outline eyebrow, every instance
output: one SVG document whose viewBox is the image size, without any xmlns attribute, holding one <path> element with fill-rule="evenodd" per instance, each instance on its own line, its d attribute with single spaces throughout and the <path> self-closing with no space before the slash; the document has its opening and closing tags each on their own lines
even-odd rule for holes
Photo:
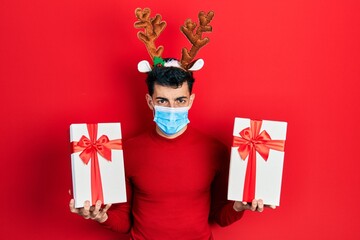
<svg viewBox="0 0 360 240">
<path fill-rule="evenodd" d="M 174 100 L 176 101 L 177 100 L 181 100 L 189 98 L 186 96 L 180 96 L 182 97 L 178 97 Z M 156 97 L 157 100 L 162 100 L 169 101 L 169 99 L 168 98 L 160 97 Z"/>
<path fill-rule="evenodd" d="M 186 96 L 182 96 L 175 99 L 176 100 L 180 100 L 187 99 L 187 97 Z"/>
<path fill-rule="evenodd" d="M 158 100 L 170 101 L 166 98 L 162 97 L 156 97 L 157 101 Z"/>
</svg>

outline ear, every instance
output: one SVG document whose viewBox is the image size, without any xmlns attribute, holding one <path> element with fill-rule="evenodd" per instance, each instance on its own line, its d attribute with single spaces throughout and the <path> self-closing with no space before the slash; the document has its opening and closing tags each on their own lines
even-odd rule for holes
<svg viewBox="0 0 360 240">
<path fill-rule="evenodd" d="M 187 70 L 190 71 L 197 71 L 201 69 L 204 65 L 204 61 L 203 59 L 200 59 L 196 60 L 193 64 L 192 62 L 192 66 Z"/>
<path fill-rule="evenodd" d="M 191 94 L 189 99 L 190 99 L 189 103 L 189 107 L 190 109 L 192 105 L 195 98 L 195 94 L 193 93 Z"/>
<path fill-rule="evenodd" d="M 148 94 L 145 95 L 146 101 L 148 105 L 151 110 L 154 110 L 152 97 Z"/>
<path fill-rule="evenodd" d="M 152 71 L 151 67 L 148 61 L 144 60 L 143 60 L 139 62 L 138 65 L 138 71 L 142 73 L 146 73 Z"/>
</svg>

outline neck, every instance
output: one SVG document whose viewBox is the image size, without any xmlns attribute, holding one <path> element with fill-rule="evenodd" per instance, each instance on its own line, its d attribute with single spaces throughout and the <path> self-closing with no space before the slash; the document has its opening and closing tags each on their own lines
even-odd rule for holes
<svg viewBox="0 0 360 240">
<path fill-rule="evenodd" d="M 180 130 L 180 131 L 175 134 L 171 135 L 167 135 L 162 132 L 158 126 L 156 126 L 156 130 L 157 134 L 158 134 L 163 137 L 169 139 L 173 139 L 179 136 L 185 132 L 187 128 L 187 124 L 185 127 Z"/>
</svg>

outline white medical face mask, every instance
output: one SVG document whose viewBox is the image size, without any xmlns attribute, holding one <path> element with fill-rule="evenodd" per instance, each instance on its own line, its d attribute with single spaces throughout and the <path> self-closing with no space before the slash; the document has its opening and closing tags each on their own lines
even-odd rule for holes
<svg viewBox="0 0 360 240">
<path fill-rule="evenodd" d="M 167 135 L 173 135 L 177 133 L 182 129 L 190 122 L 188 118 L 188 113 L 189 107 L 185 107 L 173 108 L 169 107 L 157 106 L 155 104 L 154 109 L 155 109 L 154 120 L 162 132 Z"/>
</svg>

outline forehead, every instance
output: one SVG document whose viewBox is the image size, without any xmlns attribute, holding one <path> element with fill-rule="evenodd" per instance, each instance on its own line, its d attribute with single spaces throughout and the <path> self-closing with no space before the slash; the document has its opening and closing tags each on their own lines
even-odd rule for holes
<svg viewBox="0 0 360 240">
<path fill-rule="evenodd" d="M 187 82 L 184 82 L 180 87 L 176 88 L 169 86 L 164 86 L 157 84 L 154 85 L 154 90 L 153 97 L 161 97 L 171 99 L 179 97 L 184 97 L 182 96 L 189 97 L 190 95 L 190 94 Z"/>
</svg>

